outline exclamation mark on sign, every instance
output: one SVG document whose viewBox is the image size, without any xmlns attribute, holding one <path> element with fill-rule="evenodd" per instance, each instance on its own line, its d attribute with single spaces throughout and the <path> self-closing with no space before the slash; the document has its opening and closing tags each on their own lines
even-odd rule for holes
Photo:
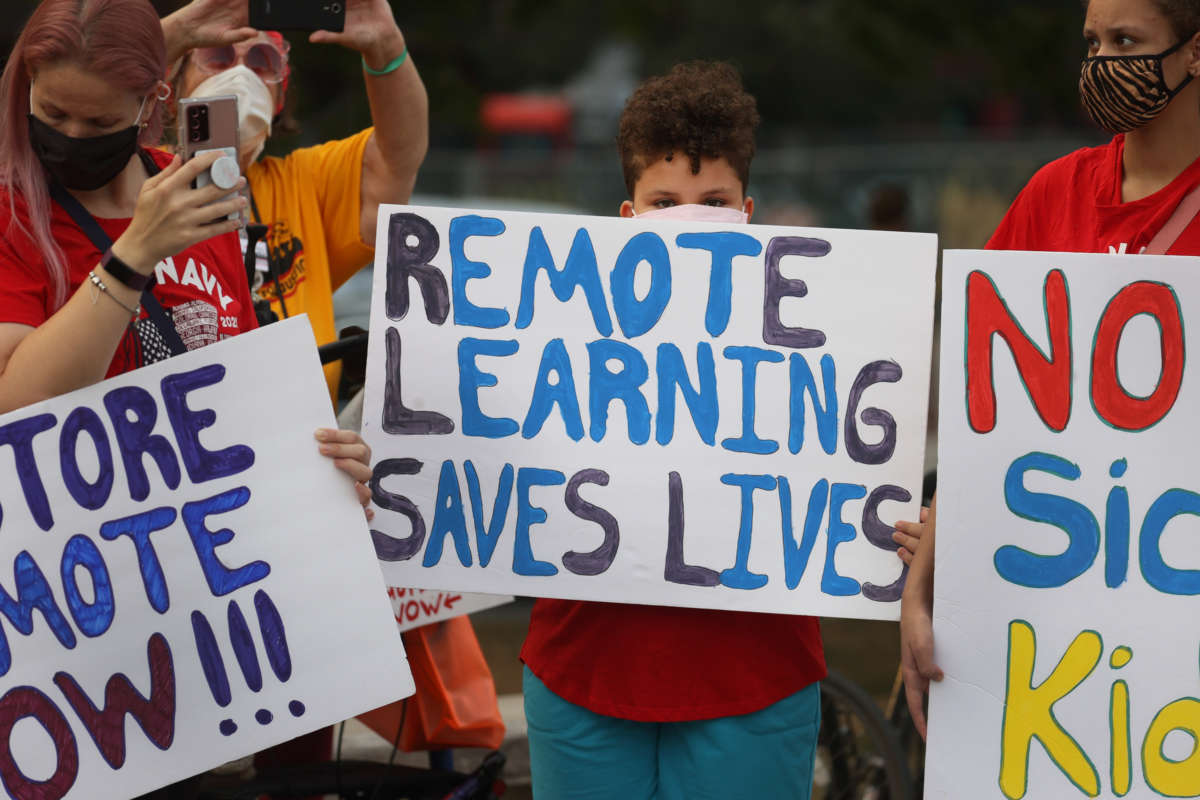
<svg viewBox="0 0 1200 800">
<path fill-rule="evenodd" d="M 260 627 L 269 665 L 281 683 L 286 683 L 292 675 L 292 663 L 282 619 L 276 607 L 267 594 L 261 590 L 255 593 L 254 603 L 258 614 Z M 298 700 L 294 700 L 289 703 L 289 712 L 295 717 L 301 717 L 306 711 L 304 704 Z"/>
<path fill-rule="evenodd" d="M 223 659 L 212 628 L 207 619 L 200 611 L 193 611 L 191 617 L 195 641 L 203 672 L 215 701 L 224 709 L 231 703 L 231 690 Z M 231 719 L 224 719 L 219 725 L 219 729 L 224 736 L 232 735 L 237 729 L 236 723 Z"/>
<path fill-rule="evenodd" d="M 276 606 L 268 595 L 260 590 L 254 595 L 254 603 L 268 663 L 275 676 L 284 684 L 291 678 L 292 663 L 282 619 Z M 210 624 L 203 614 L 197 611 L 192 614 L 193 628 L 204 673 L 214 698 L 221 707 L 227 707 L 231 701 L 231 689 L 221 653 Z M 257 694 L 263 687 L 263 676 L 250 627 L 237 601 L 229 601 L 227 616 L 230 632 L 230 641 L 237 661 L 248 688 Z M 254 715 L 260 725 L 269 725 L 275 716 L 269 709 L 261 708 Z M 231 719 L 225 719 L 218 725 L 222 734 L 228 736 L 237 731 L 237 724 Z M 305 705 L 298 700 L 292 700 L 287 707 L 294 718 L 305 714 Z"/>
</svg>

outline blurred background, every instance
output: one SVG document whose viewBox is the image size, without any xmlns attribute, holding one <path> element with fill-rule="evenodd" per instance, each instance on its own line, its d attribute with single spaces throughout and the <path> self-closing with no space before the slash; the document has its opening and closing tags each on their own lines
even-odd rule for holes
<svg viewBox="0 0 1200 800">
<path fill-rule="evenodd" d="M 857 227 L 870 226 L 872 204 L 908 229 L 939 232 L 945 247 L 981 247 L 1017 190 L 1039 165 L 1076 147 L 1100 141 L 1081 115 L 1076 88 L 1078 62 L 1084 53 L 1080 4 L 1024 0 L 989 1 L 761 0 L 743 5 L 720 0 L 660 0 L 649 4 L 604 0 L 446 0 L 391 3 L 430 93 L 432 146 L 416 188 L 421 195 L 482 205 L 486 198 L 509 198 L 591 213 L 612 214 L 624 196 L 613 143 L 617 116 L 636 82 L 687 58 L 726 59 L 739 66 L 764 118 L 750 186 L 764 214 L 755 221 Z M 301 133 L 271 140 L 277 152 L 346 135 L 370 122 L 357 58 L 338 47 L 309 45 L 301 35 L 292 35 L 292 93 Z M 3 0 L 0 52 L 6 54 L 36 0 Z M 177 0 L 154 0 L 162 14 L 181 5 Z"/>
</svg>

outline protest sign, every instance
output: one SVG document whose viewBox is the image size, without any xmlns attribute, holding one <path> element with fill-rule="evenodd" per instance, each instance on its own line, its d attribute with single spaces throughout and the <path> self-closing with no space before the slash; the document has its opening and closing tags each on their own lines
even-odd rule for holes
<svg viewBox="0 0 1200 800">
<path fill-rule="evenodd" d="M 381 208 L 363 431 L 375 454 L 373 537 L 390 583 L 434 589 L 873 618 L 896 618 L 901 574 L 889 522 L 918 514 L 927 409 L 936 237 L 926 235 L 397 207 Z"/>
<path fill-rule="evenodd" d="M 18 798 L 128 798 L 413 693 L 412 682 L 363 517 L 350 480 L 318 452 L 313 432 L 334 422 L 307 319 L 298 317 L 0 417 L 0 562 L 13 568 L 0 584 L 0 777 L 8 796 Z"/>
<path fill-rule="evenodd" d="M 437 591 L 388 587 L 388 592 L 396 622 L 401 632 L 459 616 L 468 615 L 512 602 L 514 598 L 510 596 Z"/>
<path fill-rule="evenodd" d="M 1200 259 L 1044 253 L 947 252 L 944 259 L 939 446 L 939 478 L 934 619 L 936 657 L 947 678 L 932 688 L 926 782 L 928 798 L 1031 798 L 1200 796 L 1200 701 L 1195 700 L 1197 676 L 1196 594 L 1200 594 L 1200 497 L 1192 455 L 1200 444 L 1195 377 L 1184 356 L 1196 350 L 1195 328 L 1183 323 L 1200 305 Z"/>
</svg>

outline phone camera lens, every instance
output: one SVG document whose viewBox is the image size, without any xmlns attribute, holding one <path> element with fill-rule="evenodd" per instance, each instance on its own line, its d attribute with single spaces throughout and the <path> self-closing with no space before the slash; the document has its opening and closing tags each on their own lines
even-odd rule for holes
<svg viewBox="0 0 1200 800">
<path fill-rule="evenodd" d="M 341 3 L 336 2 L 331 4 L 328 8 L 333 14 L 342 14 L 342 7 Z"/>
<path fill-rule="evenodd" d="M 208 110 L 206 106 L 201 105 L 188 108 L 187 115 L 188 139 L 192 142 L 204 142 L 209 138 L 208 121 Z"/>
</svg>

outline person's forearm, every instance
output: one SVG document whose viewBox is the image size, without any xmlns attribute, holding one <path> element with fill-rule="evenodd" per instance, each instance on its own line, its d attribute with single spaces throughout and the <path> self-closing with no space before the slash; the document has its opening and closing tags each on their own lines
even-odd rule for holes
<svg viewBox="0 0 1200 800">
<path fill-rule="evenodd" d="M 187 26 L 183 18 L 184 10 L 182 9 L 162 18 L 161 24 L 166 46 L 168 73 L 170 73 L 176 63 L 185 56 L 190 48 L 187 38 Z"/>
<path fill-rule="evenodd" d="M 379 194 L 378 202 L 405 202 L 412 190 L 417 171 L 424 159 L 428 146 L 428 96 L 410 52 L 403 64 L 393 72 L 379 77 L 363 71 L 374 130 L 372 141 L 368 146 L 375 149 L 379 162 L 376 166 L 368 159 L 366 167 L 380 173 L 374 176 Z M 384 37 L 362 57 L 371 69 L 382 70 L 405 51 L 406 43 L 401 32 L 397 28 L 393 34 Z"/>
<path fill-rule="evenodd" d="M 98 267 L 96 271 L 112 296 L 106 297 L 89 281 L 85 281 L 63 307 L 40 326 L 20 340 L 0 373 L 0 414 L 97 383 L 104 378 L 118 346 L 133 316 L 121 304 L 133 309 L 139 301 L 139 293 L 122 285 Z"/>
</svg>

